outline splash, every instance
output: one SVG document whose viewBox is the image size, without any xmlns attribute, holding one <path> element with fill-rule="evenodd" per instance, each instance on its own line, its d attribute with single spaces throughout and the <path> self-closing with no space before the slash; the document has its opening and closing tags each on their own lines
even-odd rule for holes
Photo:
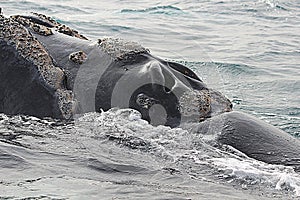
<svg viewBox="0 0 300 200">
<path fill-rule="evenodd" d="M 249 158 L 243 159 L 236 157 L 226 157 L 222 158 L 211 158 L 207 160 L 211 165 L 215 167 L 220 172 L 221 178 L 227 180 L 227 182 L 231 183 L 235 182 L 242 186 L 243 189 L 245 189 L 259 185 L 263 185 L 266 187 L 270 187 L 282 191 L 293 191 L 296 196 L 300 196 L 300 175 L 294 171 L 292 167 L 285 166 L 279 165 L 275 165 L 269 164 Z"/>
</svg>

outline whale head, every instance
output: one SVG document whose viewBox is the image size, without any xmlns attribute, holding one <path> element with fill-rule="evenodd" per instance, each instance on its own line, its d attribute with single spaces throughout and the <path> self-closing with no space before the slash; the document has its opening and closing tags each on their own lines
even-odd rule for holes
<svg viewBox="0 0 300 200">
<path fill-rule="evenodd" d="M 153 56 L 147 53 L 144 53 L 136 57 L 135 62 L 126 63 L 126 70 L 118 80 L 114 87 L 111 102 L 111 107 L 117 107 L 124 108 L 129 107 L 137 110 L 142 114 L 142 118 L 154 125 L 165 125 L 173 127 L 178 127 L 181 123 L 190 122 L 200 122 L 206 119 L 232 110 L 232 103 L 223 94 L 207 87 L 205 83 L 193 72 L 188 68 L 180 64 L 172 62 L 168 62 Z"/>
</svg>

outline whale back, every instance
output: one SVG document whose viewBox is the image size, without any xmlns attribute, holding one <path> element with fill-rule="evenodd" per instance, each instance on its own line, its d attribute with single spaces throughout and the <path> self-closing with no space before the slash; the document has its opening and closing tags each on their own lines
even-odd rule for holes
<svg viewBox="0 0 300 200">
<path fill-rule="evenodd" d="M 233 111 L 234 112 L 224 113 L 205 121 L 197 125 L 197 132 L 204 134 L 216 134 L 216 140 L 219 145 L 229 145 L 242 152 L 252 158 L 271 164 L 281 164 L 289 166 L 293 166 L 295 170 L 300 171 L 300 140 L 281 130 L 259 119 L 244 113 Z"/>
</svg>

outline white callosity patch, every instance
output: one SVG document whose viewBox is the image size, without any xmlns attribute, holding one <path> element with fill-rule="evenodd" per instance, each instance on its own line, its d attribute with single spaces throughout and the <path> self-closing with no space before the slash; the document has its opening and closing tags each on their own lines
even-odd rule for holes
<svg viewBox="0 0 300 200">
<path fill-rule="evenodd" d="M 179 108 L 181 113 L 183 117 L 188 117 L 197 116 L 193 118 L 199 120 L 197 121 L 201 121 L 210 111 L 211 98 L 208 90 L 193 90 L 185 92 L 180 98 L 179 101 L 180 106 Z"/>
<path fill-rule="evenodd" d="M 32 30 L 36 33 L 40 34 L 41 35 L 46 36 L 53 35 L 53 33 L 51 29 L 50 28 L 43 25 L 38 24 L 33 22 L 28 18 L 23 17 L 18 15 L 14 16 L 11 17 L 11 18 L 17 21 L 23 25 L 30 28 Z"/>
<path fill-rule="evenodd" d="M 135 42 L 127 41 L 117 38 L 106 38 L 104 39 L 100 39 L 98 40 L 99 46 L 115 60 L 126 60 L 136 55 L 143 53 L 149 53 L 149 50 L 143 47 L 139 44 Z"/>
<path fill-rule="evenodd" d="M 77 51 L 79 52 L 75 52 L 71 54 L 70 53 L 69 59 L 75 63 L 79 64 L 83 64 L 87 59 L 87 55 L 86 53 L 82 51 Z"/>
<path fill-rule="evenodd" d="M 36 65 L 36 66 L 45 82 L 53 88 L 57 88 L 61 82 L 63 76 L 63 72 L 59 68 L 54 66 L 51 58 L 46 51 L 40 42 L 27 31 L 26 28 L 16 21 L 12 19 L 8 18 L 0 17 L 0 34 L 1 40 L 5 41 L 8 45 L 13 46 L 22 57 Z"/>
<path fill-rule="evenodd" d="M 232 104 L 229 99 L 228 99 L 218 91 L 211 89 L 209 91 L 210 98 L 211 96 L 211 102 L 210 100 L 211 105 L 210 116 L 212 117 L 218 115 L 222 113 L 231 111 L 232 109 Z"/>
<path fill-rule="evenodd" d="M 152 106 L 158 101 L 156 100 L 155 99 L 150 97 L 143 93 L 137 95 L 136 103 L 143 108 L 148 109 Z"/>
<path fill-rule="evenodd" d="M 57 103 L 63 117 L 68 119 L 72 116 L 73 110 L 75 106 L 75 101 L 73 97 L 72 91 L 65 90 L 63 84 L 64 76 L 64 72 L 59 67 L 55 66 L 51 57 L 48 53 L 44 47 L 19 21 L 22 19 L 13 17 L 11 18 L 6 18 L 1 15 L 0 18 L 0 40 L 5 41 L 7 45 L 12 47 L 16 50 L 17 54 L 30 63 L 32 63 L 32 70 L 36 70 L 43 84 L 48 88 L 55 91 L 55 95 L 57 98 Z"/>
<path fill-rule="evenodd" d="M 79 32 L 67 26 L 58 22 L 50 17 L 47 17 L 46 15 L 35 13 L 32 14 L 39 18 L 39 20 L 42 20 L 43 22 L 48 24 L 55 28 L 55 31 L 59 31 L 57 32 L 61 33 L 74 37 L 85 40 L 89 40 L 86 37 L 78 33 Z"/>
</svg>

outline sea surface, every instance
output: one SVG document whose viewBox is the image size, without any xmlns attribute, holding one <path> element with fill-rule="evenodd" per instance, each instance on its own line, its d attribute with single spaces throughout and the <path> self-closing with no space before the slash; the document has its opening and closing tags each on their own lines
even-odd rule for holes
<svg viewBox="0 0 300 200">
<path fill-rule="evenodd" d="M 77 117 L 74 122 L 59 121 L 51 119 L 39 119 L 32 116 L 8 116 L 0 113 L 0 199 L 171 199 L 219 199 L 223 200 L 242 199 L 300 199 L 300 175 L 288 167 L 267 164 L 247 157 L 229 146 L 219 150 L 212 145 L 214 138 L 205 136 L 186 128 L 172 128 L 165 126 L 153 126 L 141 119 L 138 112 L 130 109 L 114 109 L 100 113 L 89 113 Z M 189 67 L 211 87 L 223 92 L 234 104 L 234 109 L 253 115 L 279 128 L 296 137 L 300 136 L 300 0 L 167 0 L 163 1 L 127 0 L 19 0 L 0 0 L 0 6 L 4 15 L 39 13 L 45 14 L 77 30 L 92 40 L 105 37 L 116 37 L 140 43 L 158 57 L 181 63 Z"/>
</svg>

